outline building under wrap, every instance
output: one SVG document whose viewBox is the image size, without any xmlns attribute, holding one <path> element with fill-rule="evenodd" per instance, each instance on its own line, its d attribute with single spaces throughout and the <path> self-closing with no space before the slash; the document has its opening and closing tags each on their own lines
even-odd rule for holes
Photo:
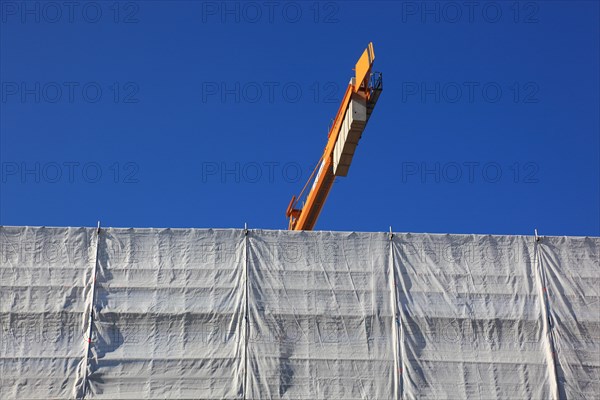
<svg viewBox="0 0 600 400">
<path fill-rule="evenodd" d="M 136 398 L 253 399 L 393 399 L 440 398 L 511 399 L 600 399 L 600 272 L 599 261 L 600 237 L 575 237 L 495 236 L 239 230 L 0 227 L 0 399 L 115 399 Z"/>
</svg>

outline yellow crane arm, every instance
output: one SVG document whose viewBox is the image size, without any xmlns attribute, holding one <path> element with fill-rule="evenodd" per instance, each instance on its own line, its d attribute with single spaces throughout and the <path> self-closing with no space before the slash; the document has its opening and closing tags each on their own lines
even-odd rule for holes
<svg viewBox="0 0 600 400">
<path fill-rule="evenodd" d="M 316 222 L 333 184 L 336 176 L 346 176 L 359 140 L 382 90 L 382 77 L 380 73 L 373 73 L 372 68 L 375 57 L 372 43 L 369 44 L 355 65 L 355 76 L 350 81 L 329 132 L 326 147 L 320 160 L 301 193 L 297 197 L 293 196 L 286 211 L 286 215 L 289 219 L 289 230 L 312 230 Z M 311 182 L 312 184 L 302 207 L 298 208 L 298 203 L 303 200 L 303 194 Z"/>
</svg>

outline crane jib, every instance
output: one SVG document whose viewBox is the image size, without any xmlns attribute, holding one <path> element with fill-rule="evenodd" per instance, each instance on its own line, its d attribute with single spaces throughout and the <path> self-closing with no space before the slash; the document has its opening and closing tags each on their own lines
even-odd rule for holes
<svg viewBox="0 0 600 400">
<path fill-rule="evenodd" d="M 301 193 L 298 197 L 294 196 L 290 202 L 286 211 L 286 215 L 289 219 L 289 230 L 312 230 L 327 198 L 336 176 L 347 176 L 356 148 L 382 90 L 382 74 L 372 72 L 372 65 L 375 58 L 373 44 L 369 43 L 355 66 L 355 76 L 351 79 L 328 135 L 328 141 L 323 154 L 319 162 Z M 296 208 L 297 204 L 302 202 L 304 191 L 312 181 L 312 184 L 302 207 Z"/>
</svg>

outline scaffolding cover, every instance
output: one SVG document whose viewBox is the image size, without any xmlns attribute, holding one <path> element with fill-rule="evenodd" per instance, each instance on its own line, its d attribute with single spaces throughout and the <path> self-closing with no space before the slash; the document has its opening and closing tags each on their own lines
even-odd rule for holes
<svg viewBox="0 0 600 400">
<path fill-rule="evenodd" d="M 0 227 L 0 399 L 137 399 L 141 398 L 282 399 L 521 398 L 600 398 L 600 238 L 507 236 L 409 234 L 238 230 Z"/>
</svg>

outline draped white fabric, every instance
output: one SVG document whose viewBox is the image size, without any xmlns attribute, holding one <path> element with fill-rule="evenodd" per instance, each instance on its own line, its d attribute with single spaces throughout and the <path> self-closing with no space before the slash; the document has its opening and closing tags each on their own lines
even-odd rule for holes
<svg viewBox="0 0 600 400">
<path fill-rule="evenodd" d="M 0 399 L 130 399 L 149 398 L 266 399 L 525 398 L 600 398 L 600 268 L 599 264 L 600 238 L 546 237 L 537 242 L 530 236 L 440 235 L 333 232 L 310 232 L 177 229 L 72 228 L 0 227 Z"/>
</svg>

